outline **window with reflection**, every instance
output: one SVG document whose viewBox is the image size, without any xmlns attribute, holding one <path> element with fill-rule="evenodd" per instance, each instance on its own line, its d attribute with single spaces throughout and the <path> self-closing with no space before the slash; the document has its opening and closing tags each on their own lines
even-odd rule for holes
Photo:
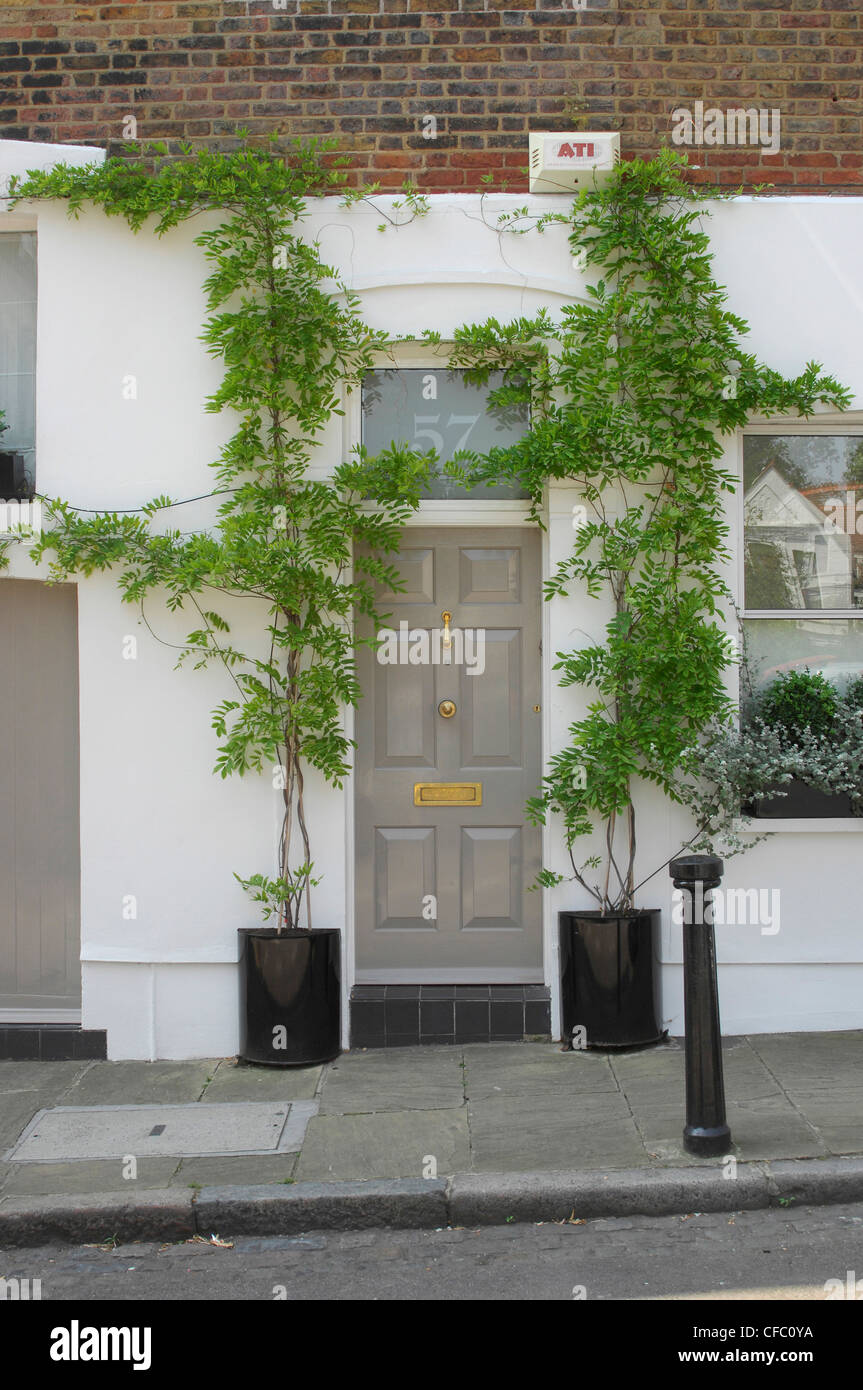
<svg viewBox="0 0 863 1390">
<path fill-rule="evenodd" d="M 744 435 L 744 591 L 747 662 L 758 685 L 784 671 L 799 669 L 817 670 L 841 686 L 863 671 L 863 437 L 852 435 Z"/>
<path fill-rule="evenodd" d="M 35 482 L 35 381 L 36 359 L 36 234 L 31 232 L 2 232 L 0 236 L 0 411 L 4 417 L 0 429 L 0 500 L 31 495 Z"/>
</svg>

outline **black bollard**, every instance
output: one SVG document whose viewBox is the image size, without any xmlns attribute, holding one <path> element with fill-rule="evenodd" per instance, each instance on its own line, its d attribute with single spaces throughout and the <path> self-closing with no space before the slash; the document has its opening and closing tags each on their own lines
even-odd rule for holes
<svg viewBox="0 0 863 1390">
<path fill-rule="evenodd" d="M 731 1142 L 731 1134 L 726 1118 L 713 920 L 709 902 L 705 912 L 705 895 L 721 883 L 724 864 L 717 855 L 691 854 L 671 860 L 669 870 L 675 887 L 684 891 L 683 968 L 684 976 L 686 1097 L 686 1123 L 683 1134 L 685 1150 L 701 1156 L 727 1155 Z"/>
</svg>

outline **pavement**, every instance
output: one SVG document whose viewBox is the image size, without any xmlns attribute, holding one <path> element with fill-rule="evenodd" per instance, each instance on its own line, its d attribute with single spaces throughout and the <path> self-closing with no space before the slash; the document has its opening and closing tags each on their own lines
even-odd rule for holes
<svg viewBox="0 0 863 1390">
<path fill-rule="evenodd" d="M 720 1159 L 695 1158 L 684 1151 L 684 1050 L 679 1038 L 645 1050 L 619 1053 L 568 1052 L 552 1042 L 360 1050 L 321 1067 L 289 1069 L 248 1066 L 233 1058 L 155 1062 L 0 1061 L 0 1247 L 60 1241 L 177 1240 L 196 1234 L 286 1234 L 318 1229 L 431 1228 L 848 1202 L 863 1200 L 863 1031 L 740 1036 L 722 1042 L 731 1147 Z"/>
</svg>

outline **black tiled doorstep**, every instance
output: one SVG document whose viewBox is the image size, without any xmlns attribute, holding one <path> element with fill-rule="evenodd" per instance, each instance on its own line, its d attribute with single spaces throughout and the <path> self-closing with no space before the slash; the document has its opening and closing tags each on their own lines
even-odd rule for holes
<svg viewBox="0 0 863 1390">
<path fill-rule="evenodd" d="M 80 1025 L 62 1024 L 0 1024 L 0 1060 L 103 1060 L 107 1058 L 107 1035 L 105 1030 L 82 1029 Z"/>
<path fill-rule="evenodd" d="M 373 1001 L 388 1000 L 404 1000 L 491 999 L 507 1002 L 550 999 L 550 990 L 544 985 L 457 984 L 411 985 L 364 984 L 353 986 L 351 1000 Z"/>
<path fill-rule="evenodd" d="M 512 1040 L 550 1036 L 550 991 L 542 985 L 476 985 L 416 986 L 366 985 L 354 987 L 351 997 L 351 1037 L 353 1047 L 398 1047 L 428 1043 L 451 1043 Z"/>
</svg>

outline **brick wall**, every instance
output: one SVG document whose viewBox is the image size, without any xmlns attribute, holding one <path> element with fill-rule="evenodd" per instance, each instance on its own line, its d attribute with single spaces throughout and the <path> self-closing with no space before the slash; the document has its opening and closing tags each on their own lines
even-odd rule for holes
<svg viewBox="0 0 863 1390">
<path fill-rule="evenodd" d="M 672 110 L 682 106 L 779 108 L 782 148 L 771 156 L 759 145 L 706 146 L 688 151 L 699 177 L 728 184 L 772 182 L 778 191 L 849 193 L 861 192 L 863 105 L 863 23 L 858 0 L 565 0 L 507 0 L 495 7 L 475 0 L 121 0 L 110 3 L 0 0 L 0 138 L 100 144 L 120 153 L 126 116 L 136 117 L 138 138 L 188 139 L 227 146 L 237 126 L 289 136 L 335 134 L 356 162 L 355 180 L 396 187 L 409 174 L 424 190 L 474 190 L 483 174 L 523 190 L 528 129 L 619 129 L 624 156 L 649 156 L 670 139 Z"/>
</svg>

